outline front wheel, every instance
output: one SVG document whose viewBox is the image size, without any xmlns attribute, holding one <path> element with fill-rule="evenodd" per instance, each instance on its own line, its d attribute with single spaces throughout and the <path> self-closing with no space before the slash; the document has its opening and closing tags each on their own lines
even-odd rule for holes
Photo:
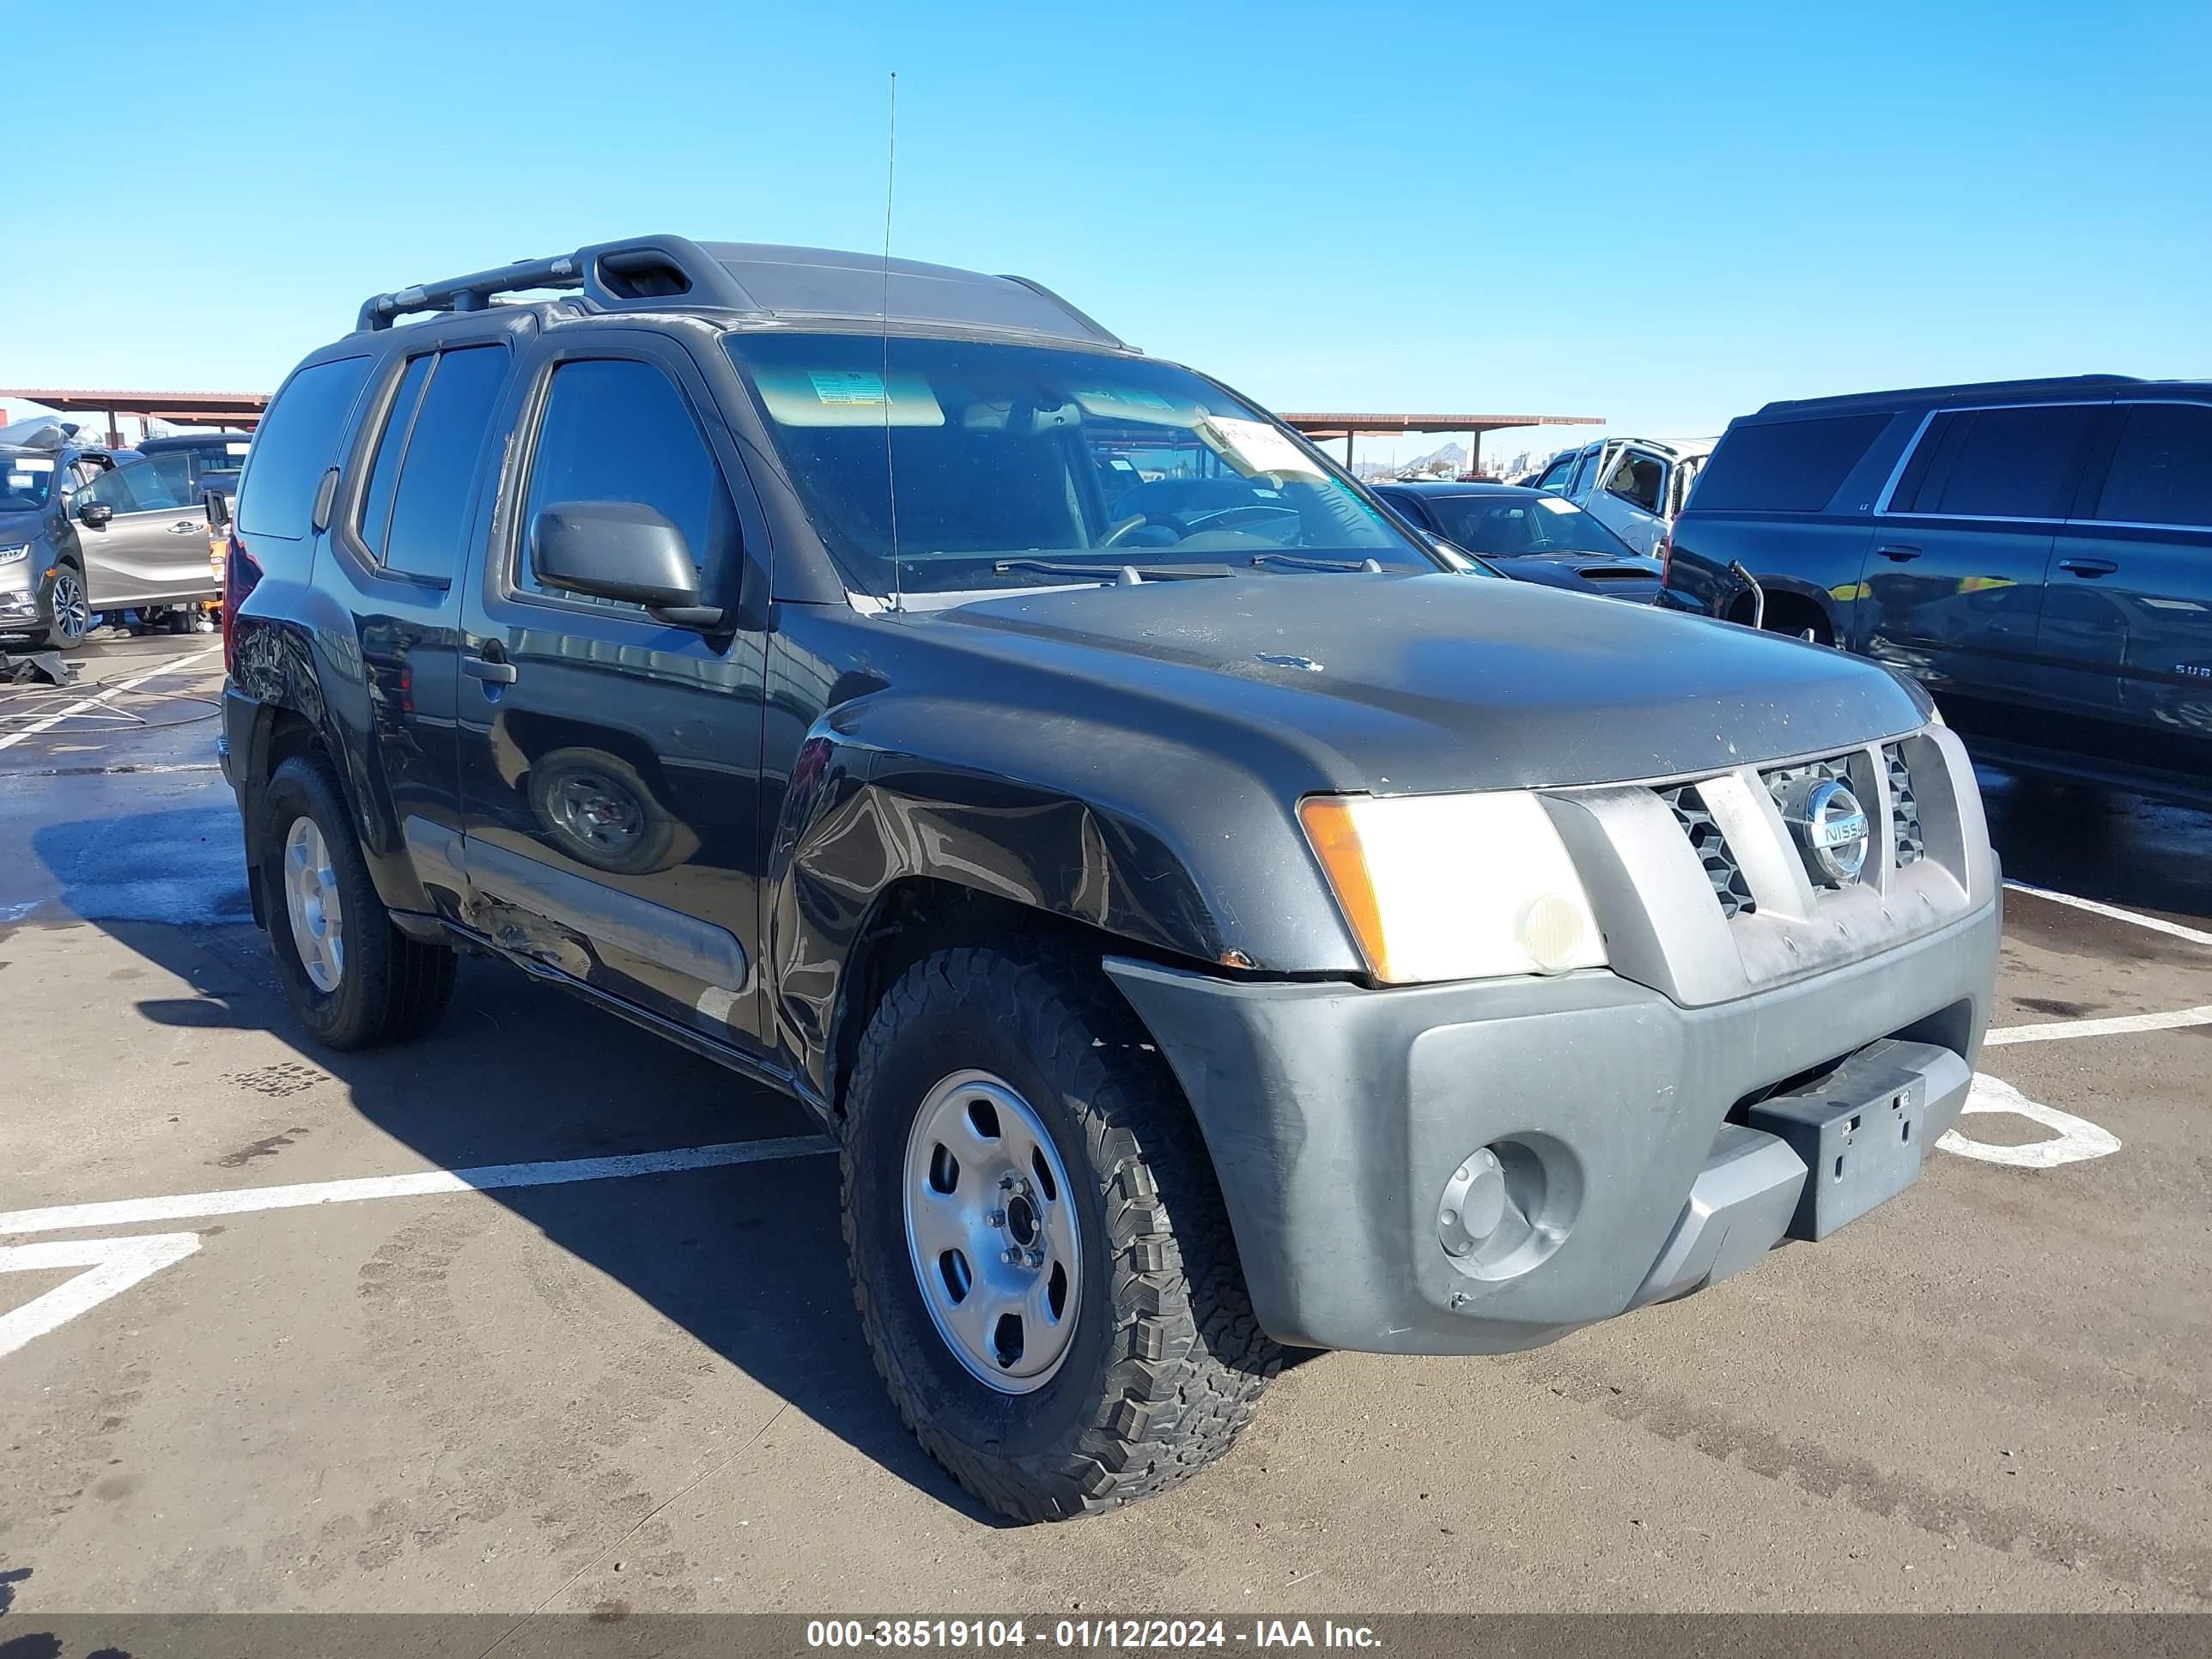
<svg viewBox="0 0 2212 1659">
<path fill-rule="evenodd" d="M 1066 1518 L 1129 1503 L 1180 1482 L 1227 1451 L 1282 1361 L 1279 1348 L 1257 1328 L 1206 1147 L 1174 1079 L 1127 1006 L 1082 951 L 1053 946 L 945 950 L 915 964 L 886 994 L 862 1036 L 846 1097 L 842 1151 L 843 1225 L 865 1336 L 899 1413 L 921 1443 L 969 1492 L 998 1512 L 1024 1521 Z"/>
<path fill-rule="evenodd" d="M 74 566 L 58 563 L 48 583 L 46 606 L 46 621 L 43 632 L 45 647 L 55 649 L 73 649 L 82 644 L 92 626 L 92 616 L 83 576 Z"/>
<path fill-rule="evenodd" d="M 452 950 L 412 939 L 398 929 L 376 892 L 352 825 L 352 815 L 333 773 L 321 757 L 301 755 L 283 762 L 263 793 L 258 872 L 273 953 L 292 1008 L 313 1036 L 335 1049 L 359 1049 L 406 1040 L 429 1030 L 441 1014 L 453 988 L 457 961 Z"/>
</svg>

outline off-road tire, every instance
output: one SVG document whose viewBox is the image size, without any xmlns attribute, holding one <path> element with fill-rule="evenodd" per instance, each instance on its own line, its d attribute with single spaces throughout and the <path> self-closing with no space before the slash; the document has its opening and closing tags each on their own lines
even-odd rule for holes
<svg viewBox="0 0 2212 1659">
<path fill-rule="evenodd" d="M 1092 956 L 1070 945 L 1024 944 L 944 950 L 914 964 L 883 996 L 862 1035 L 842 1104 L 842 1222 L 864 1336 L 900 1415 L 924 1447 L 973 1495 L 999 1514 L 1024 1522 L 1070 1518 L 1126 1504 L 1180 1483 L 1227 1452 L 1282 1362 L 1280 1349 L 1258 1328 L 1205 1144 L 1173 1075 Z M 902 1188 L 908 1132 L 928 1091 L 947 1075 L 975 1067 L 1006 1079 L 1039 1114 L 1066 1170 L 1083 1249 L 1079 1325 L 1060 1368 L 1034 1393 L 1001 1394 L 969 1372 L 945 1344 L 923 1302 L 906 1240 Z"/>
<path fill-rule="evenodd" d="M 295 756 L 281 763 L 262 794 L 258 870 L 268 933 L 281 980 L 295 1015 L 317 1041 L 336 1050 L 357 1050 L 404 1042 L 429 1031 L 443 1012 L 454 983 L 458 957 L 450 948 L 412 939 L 395 927 L 374 889 L 353 826 L 352 815 L 329 763 L 320 754 Z M 336 990 L 325 994 L 314 985 L 301 962 L 288 917 L 282 867 L 287 836 L 296 818 L 311 816 L 326 844 L 347 925 L 347 958 Z"/>
</svg>

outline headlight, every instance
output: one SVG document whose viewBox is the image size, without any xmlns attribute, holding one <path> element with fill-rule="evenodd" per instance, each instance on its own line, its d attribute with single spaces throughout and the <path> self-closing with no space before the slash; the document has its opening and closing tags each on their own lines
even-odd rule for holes
<svg viewBox="0 0 2212 1659">
<path fill-rule="evenodd" d="M 0 545 L 0 566 L 24 560 L 30 551 L 30 543 L 12 545 Z"/>
<path fill-rule="evenodd" d="M 1540 801 L 1531 793 L 1510 792 L 1402 797 L 1313 796 L 1300 802 L 1300 820 L 1372 975 L 1382 982 L 1401 983 L 1560 972 L 1606 964 L 1604 943 L 1573 863 Z"/>
</svg>

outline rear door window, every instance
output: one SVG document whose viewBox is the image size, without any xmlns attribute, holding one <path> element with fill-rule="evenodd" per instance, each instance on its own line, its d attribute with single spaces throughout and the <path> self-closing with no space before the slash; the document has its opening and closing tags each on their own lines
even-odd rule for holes
<svg viewBox="0 0 2212 1659">
<path fill-rule="evenodd" d="M 1696 495 L 1698 509 L 1814 513 L 1825 511 L 1839 488 L 1893 416 L 1889 411 L 1793 421 L 1765 422 L 1732 426 L 1703 470 Z"/>
<path fill-rule="evenodd" d="M 372 359 L 360 356 L 317 363 L 295 373 L 272 403 L 253 443 L 241 487 L 238 523 L 241 532 L 290 540 L 299 540 L 310 534 L 316 494 L 324 472 L 336 462 L 339 438 L 368 375 Z"/>
<path fill-rule="evenodd" d="M 402 461 L 420 403 L 422 385 L 428 380 L 434 354 L 414 358 L 407 365 L 389 407 L 360 506 L 357 534 L 372 556 L 381 563 Z"/>
<path fill-rule="evenodd" d="M 2080 451 L 2097 407 L 2082 404 L 1953 411 L 1936 415 L 1916 447 L 1887 509 L 1893 513 L 2034 520 L 2059 517 L 2070 489 Z"/>
<path fill-rule="evenodd" d="M 2122 428 L 2094 513 L 2096 520 L 2119 524 L 2212 527 L 2212 406 L 2160 404 L 2125 406 Z"/>
<path fill-rule="evenodd" d="M 445 350 L 436 359 L 413 418 L 391 513 L 383 561 L 390 569 L 427 580 L 449 581 L 460 564 L 470 528 L 477 477 L 509 360 L 504 346 L 488 345 Z"/>
</svg>

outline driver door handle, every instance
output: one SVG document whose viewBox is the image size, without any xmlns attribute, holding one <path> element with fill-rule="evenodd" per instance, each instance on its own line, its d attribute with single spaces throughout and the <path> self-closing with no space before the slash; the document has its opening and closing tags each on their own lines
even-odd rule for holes
<svg viewBox="0 0 2212 1659">
<path fill-rule="evenodd" d="M 2115 573 L 2119 568 L 2116 561 L 2095 557 L 2073 557 L 2060 561 L 2059 568 L 2069 573 L 2085 577 L 2095 578 Z"/>
<path fill-rule="evenodd" d="M 204 521 L 188 520 L 173 521 L 167 528 L 168 534 L 203 532 L 206 528 Z"/>
<path fill-rule="evenodd" d="M 1906 562 L 1922 556 L 1923 550 L 1917 546 L 1899 544 L 1882 547 L 1877 550 L 1880 556 L 1894 562 Z"/>
</svg>

